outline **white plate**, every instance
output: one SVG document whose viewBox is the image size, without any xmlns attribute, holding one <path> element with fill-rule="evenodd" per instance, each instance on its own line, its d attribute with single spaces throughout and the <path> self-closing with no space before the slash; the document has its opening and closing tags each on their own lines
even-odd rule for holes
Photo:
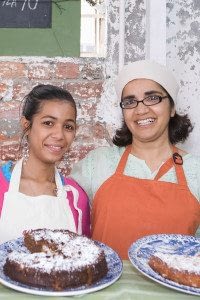
<svg viewBox="0 0 200 300">
<path fill-rule="evenodd" d="M 33 287 L 26 285 L 10 279 L 9 277 L 4 274 L 3 269 L 7 255 L 13 250 L 16 250 L 25 252 L 29 251 L 22 245 L 22 238 L 18 238 L 20 239 L 13 240 L 0 245 L 0 283 L 12 289 L 26 293 L 38 295 L 51 296 L 71 296 L 89 293 L 97 291 L 102 289 L 112 284 L 121 276 L 122 270 L 122 262 L 117 253 L 109 247 L 102 243 L 97 243 L 104 251 L 106 256 L 106 260 L 108 265 L 108 271 L 107 275 L 97 282 L 89 286 L 84 285 L 80 287 L 74 288 L 66 289 L 62 291 L 54 291 L 50 289 Z"/>
<path fill-rule="evenodd" d="M 132 264 L 142 273 L 146 276 L 159 283 L 170 288 L 189 294 L 200 295 L 200 288 L 195 288 L 184 285 L 179 284 L 163 277 L 151 269 L 148 263 L 150 256 L 157 252 L 172 254 L 186 255 L 190 255 L 192 256 L 200 252 L 200 239 L 191 236 L 170 234 L 160 234 L 156 235 L 152 235 L 141 238 L 131 245 L 128 252 L 129 258 Z"/>
</svg>

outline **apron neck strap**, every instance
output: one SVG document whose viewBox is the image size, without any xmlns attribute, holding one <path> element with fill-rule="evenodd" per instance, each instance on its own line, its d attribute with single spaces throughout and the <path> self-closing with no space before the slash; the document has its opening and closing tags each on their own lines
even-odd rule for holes
<svg viewBox="0 0 200 300">
<path fill-rule="evenodd" d="M 131 150 L 131 145 L 128 145 L 125 150 L 124 153 L 123 153 L 119 163 L 115 172 L 115 173 L 122 174 L 123 174 L 124 170 L 127 160 L 129 154 Z"/>
<path fill-rule="evenodd" d="M 17 161 L 12 171 L 11 178 L 10 177 L 9 191 L 15 192 L 19 192 L 19 187 L 21 178 L 21 174 L 22 170 L 23 159 L 19 159 L 21 160 Z M 58 190 L 58 192 L 61 191 L 63 186 L 61 178 L 59 173 L 56 167 L 55 168 L 55 178 L 56 186 Z"/>
<path fill-rule="evenodd" d="M 177 147 L 173 146 L 172 151 L 173 149 L 173 155 L 162 165 L 154 179 L 154 180 L 158 180 L 165 174 L 166 174 L 174 165 L 178 184 L 187 185 L 187 183 L 183 169 L 182 164 L 183 164 L 183 160 L 181 155 L 179 154 L 179 150 Z M 124 170 L 127 160 L 129 154 L 131 150 L 131 145 L 128 145 L 123 153 L 119 163 L 115 172 L 115 174 L 123 174 Z"/>
<path fill-rule="evenodd" d="M 9 185 L 9 189 L 7 189 L 11 192 L 17 192 L 19 191 L 19 187 L 20 183 L 21 174 L 23 159 L 21 159 L 17 161 L 12 171 Z"/>
<path fill-rule="evenodd" d="M 187 185 L 187 183 L 183 169 L 182 164 L 183 166 L 183 161 L 182 157 L 179 153 L 179 149 L 177 147 L 173 146 L 173 155 L 162 165 L 154 179 L 154 180 L 158 180 L 165 174 L 166 174 L 174 165 L 177 179 L 178 184 Z"/>
</svg>

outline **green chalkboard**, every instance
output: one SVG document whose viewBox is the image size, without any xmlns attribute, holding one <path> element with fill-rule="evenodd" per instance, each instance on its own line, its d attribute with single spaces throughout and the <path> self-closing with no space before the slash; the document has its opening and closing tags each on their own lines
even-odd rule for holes
<svg viewBox="0 0 200 300">
<path fill-rule="evenodd" d="M 52 2 L 52 21 L 51 28 L 0 28 L 0 56 L 46 56 L 50 57 L 57 56 L 80 56 L 80 17 L 81 5 L 80 0 L 56 0 Z"/>
</svg>

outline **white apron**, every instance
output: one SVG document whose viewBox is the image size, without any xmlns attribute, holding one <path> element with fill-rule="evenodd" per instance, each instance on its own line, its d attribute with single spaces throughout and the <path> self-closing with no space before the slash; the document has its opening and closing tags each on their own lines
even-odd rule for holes
<svg viewBox="0 0 200 300">
<path fill-rule="evenodd" d="M 67 197 L 67 191 L 71 190 L 73 194 L 75 203 L 78 203 L 78 192 L 72 186 L 63 186 L 58 170 L 55 167 L 55 179 L 58 192 L 58 196 L 42 195 L 34 197 L 25 195 L 19 191 L 19 187 L 22 167 L 22 158 L 16 164 L 11 175 L 10 183 L 8 192 L 5 193 L 4 198 L 0 221 L 0 243 L 22 236 L 22 231 L 29 229 L 43 228 L 56 229 L 67 229 L 76 232 L 76 227 L 72 211 L 71 211 Z M 82 215 L 78 208 L 79 218 L 78 234 L 82 234 L 80 223 Z"/>
</svg>

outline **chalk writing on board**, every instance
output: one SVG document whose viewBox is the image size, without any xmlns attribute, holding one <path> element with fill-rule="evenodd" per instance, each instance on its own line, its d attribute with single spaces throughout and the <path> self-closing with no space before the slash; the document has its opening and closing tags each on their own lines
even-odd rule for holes
<svg viewBox="0 0 200 300">
<path fill-rule="evenodd" d="M 26 6 L 27 6 L 28 9 L 33 10 L 37 9 L 38 1 L 40 0 L 35 0 L 34 2 L 36 3 L 31 3 L 34 1 L 28 0 L 23 0 L 25 1 L 20 1 L 18 4 L 19 5 L 20 3 L 21 7 L 21 11 L 23 11 Z M 11 0 L 4 0 L 2 4 L 2 7 L 9 6 L 11 7 L 9 8 L 12 8 L 17 7 L 17 1 L 15 0 L 9 1 Z"/>
<path fill-rule="evenodd" d="M 52 1 L 50 0 L 0 0 L 0 27 L 3 28 L 47 28 L 51 27 L 52 7 Z"/>
</svg>

